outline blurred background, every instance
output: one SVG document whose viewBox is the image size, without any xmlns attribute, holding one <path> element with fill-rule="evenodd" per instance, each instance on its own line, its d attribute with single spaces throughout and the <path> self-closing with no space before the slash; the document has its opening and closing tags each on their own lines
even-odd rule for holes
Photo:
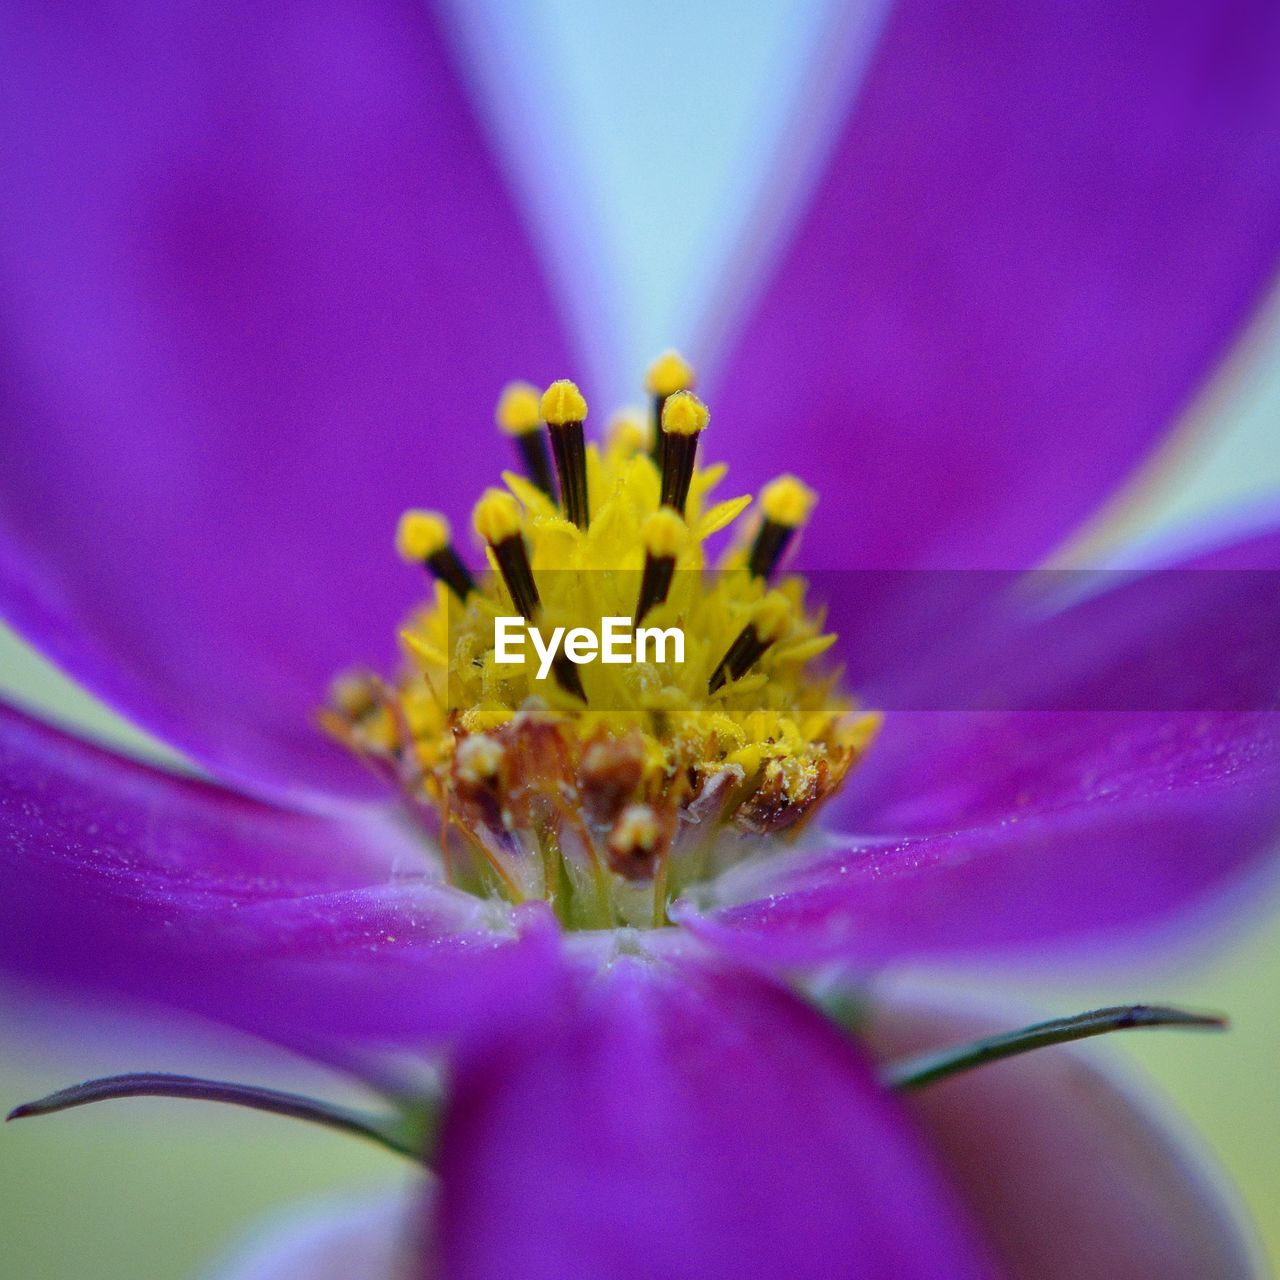
<svg viewBox="0 0 1280 1280">
<path fill-rule="evenodd" d="M 609 294 L 614 322 L 593 355 L 597 362 L 638 371 L 658 348 L 690 339 L 698 299 L 725 266 L 736 234 L 771 175 L 762 168 L 819 58 L 825 7 L 820 0 L 598 6 L 586 0 L 481 0 L 459 9 L 459 38 L 472 58 L 494 130 L 531 206 L 551 187 L 575 221 L 551 248 L 563 272 Z M 396 1186 L 408 1177 L 393 1157 L 344 1137 L 256 1114 L 169 1101 L 135 1101 L 107 1105 L 0 1129 L 0 1277 L 36 1280 L 194 1277 L 255 1224 L 300 1201 Z M 1113 1038 L 1109 1046 L 1188 1119 L 1242 1194 L 1273 1264 L 1280 1260 L 1280 1019 L 1280 894 L 1260 891 L 1227 928 L 1161 970 L 1001 981 L 1003 989 L 1055 1013 L 1142 999 L 1222 1009 L 1233 1021 L 1226 1036 L 1147 1032 Z M 1201 523 L 1236 523 L 1280 492 L 1280 301 L 1274 299 L 1185 418 L 1176 441 L 1090 534 L 1106 541 L 1146 540 Z M 206 1031 L 116 1018 L 106 1009 L 54 1011 L 13 994 L 0 1003 L 0 1110 L 90 1075 L 131 1069 L 192 1070 L 336 1094 L 342 1086 L 300 1065 Z M 66 681 L 7 633 L 0 630 L 0 693 L 129 751 L 174 764 L 174 759 Z M 868 3 L 861 19 L 871 44 L 884 6 Z"/>
</svg>

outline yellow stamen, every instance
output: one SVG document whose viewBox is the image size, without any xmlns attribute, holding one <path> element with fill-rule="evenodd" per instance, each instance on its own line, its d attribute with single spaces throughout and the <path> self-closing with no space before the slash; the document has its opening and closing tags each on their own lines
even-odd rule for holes
<svg viewBox="0 0 1280 1280">
<path fill-rule="evenodd" d="M 709 410 L 693 393 L 681 391 L 667 398 L 661 416 L 661 446 L 659 462 L 661 477 L 661 501 L 683 515 L 694 472 L 699 436 L 709 422 Z"/>
<path fill-rule="evenodd" d="M 495 411 L 495 420 L 499 428 L 508 435 L 519 436 L 539 429 L 541 424 L 540 397 L 536 387 L 526 382 L 511 382 L 503 389 Z"/>
<path fill-rule="evenodd" d="M 669 507 L 663 507 L 647 517 L 642 530 L 642 536 L 646 551 L 653 556 L 663 558 L 675 557 L 688 539 L 689 533 L 688 527 L 682 517 Z"/>
<path fill-rule="evenodd" d="M 495 413 L 495 419 L 500 429 L 513 439 L 530 481 L 554 502 L 556 498 L 555 484 L 548 455 L 546 436 L 542 429 L 540 398 L 537 388 L 527 382 L 514 382 L 507 385 L 500 398 Z"/>
<path fill-rule="evenodd" d="M 803 525 L 808 519 L 817 500 L 817 494 L 792 475 L 784 474 L 765 485 L 761 491 L 760 505 L 765 518 L 778 524 L 793 528 Z"/>
<path fill-rule="evenodd" d="M 440 514 L 426 510 L 410 509 L 401 516 L 396 530 L 396 549 L 401 558 L 411 564 L 424 564 L 434 555 L 450 545 L 451 532 L 449 522 Z"/>
<path fill-rule="evenodd" d="M 667 397 L 677 392 L 690 389 L 694 384 L 694 370 L 676 350 L 668 349 L 659 356 L 649 367 L 646 374 L 646 388 L 654 397 Z"/>
<path fill-rule="evenodd" d="M 767 581 L 791 544 L 797 531 L 807 520 L 817 499 L 815 493 L 792 475 L 783 475 L 770 482 L 762 491 L 760 502 L 763 518 L 758 525 L 748 558 L 748 571 L 754 577 Z"/>
<path fill-rule="evenodd" d="M 515 498 L 505 491 L 489 488 L 475 506 L 473 514 L 473 525 L 478 535 L 488 544 L 495 547 L 520 534 L 522 523 L 520 507 Z"/>
<path fill-rule="evenodd" d="M 489 545 L 512 602 L 523 617 L 532 620 L 540 605 L 540 596 L 532 571 L 526 544 L 521 532 L 522 523 L 519 505 L 511 495 L 502 490 L 488 489 L 476 505 L 472 520 L 476 531 Z"/>
<path fill-rule="evenodd" d="M 670 507 L 663 507 L 646 518 L 642 533 L 646 555 L 634 622 L 638 625 L 652 609 L 667 600 L 674 576 L 677 555 L 688 542 L 689 530 L 683 518 Z"/>
<path fill-rule="evenodd" d="M 578 528 L 584 530 L 588 527 L 590 517 L 583 423 L 587 413 L 587 405 L 575 383 L 565 378 L 551 384 L 542 396 L 541 409 L 549 428 L 565 513 Z"/>
<path fill-rule="evenodd" d="M 651 444 L 651 431 L 646 425 L 641 414 L 631 408 L 619 412 L 610 419 L 606 432 L 606 438 L 610 450 L 620 456 L 627 457 L 647 450 Z"/>
<path fill-rule="evenodd" d="M 541 417 L 551 426 L 561 426 L 571 423 L 581 423 L 585 421 L 588 411 L 586 402 L 579 389 L 573 381 L 566 379 L 561 379 L 552 383 L 541 396 Z"/>
<path fill-rule="evenodd" d="M 690 392 L 680 391 L 669 396 L 663 408 L 661 425 L 663 432 L 669 435 L 693 436 L 705 429 L 708 424 L 710 415 L 706 405 Z"/>
<path fill-rule="evenodd" d="M 737 636 L 712 674 L 708 684 L 709 693 L 715 694 L 728 681 L 736 681 L 745 676 L 769 648 L 787 632 L 791 617 L 791 604 L 781 592 L 768 593 L 753 609 L 751 619 Z"/>
</svg>

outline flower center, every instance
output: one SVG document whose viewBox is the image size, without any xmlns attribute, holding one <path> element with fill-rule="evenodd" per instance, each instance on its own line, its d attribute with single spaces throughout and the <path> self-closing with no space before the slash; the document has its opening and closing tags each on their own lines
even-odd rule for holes
<svg viewBox="0 0 1280 1280">
<path fill-rule="evenodd" d="M 495 417 L 520 457 L 522 474 L 509 472 L 476 503 L 472 521 L 489 566 L 477 575 L 463 562 L 444 517 L 420 509 L 404 513 L 396 536 L 399 553 L 434 577 L 434 594 L 401 631 L 406 665 L 392 682 L 363 672 L 336 680 L 325 727 L 394 778 L 437 821 L 448 879 L 477 893 L 520 901 L 545 898 L 568 927 L 659 926 L 680 889 L 800 830 L 867 749 L 879 725 L 879 714 L 859 711 L 819 660 L 834 641 L 807 602 L 804 578 L 778 573 L 817 498 L 798 478 L 783 475 L 764 487 L 753 511 L 750 496 L 712 502 L 726 467 L 699 465 L 698 451 L 710 412 L 691 391 L 692 371 L 675 353 L 666 353 L 648 371 L 652 412 L 616 415 L 601 446 L 585 443 L 586 402 L 572 381 L 557 381 L 542 394 L 520 382 L 504 390 Z M 706 540 L 732 527 L 726 550 L 709 566 Z"/>
</svg>

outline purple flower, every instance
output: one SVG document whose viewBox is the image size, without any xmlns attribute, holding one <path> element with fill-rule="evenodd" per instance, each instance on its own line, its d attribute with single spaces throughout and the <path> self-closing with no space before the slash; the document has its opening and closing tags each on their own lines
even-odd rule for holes
<svg viewBox="0 0 1280 1280">
<path fill-rule="evenodd" d="M 1280 15 L 1266 3 L 951 7 L 901 0 L 788 245 L 706 344 L 724 349 L 707 392 L 742 484 L 794 469 L 821 483 L 825 505 L 806 533 L 806 561 L 820 570 L 862 570 L 830 604 L 853 688 L 887 718 L 818 834 L 692 887 L 669 907 L 678 928 L 568 933 L 539 901 L 515 906 L 452 888 L 375 779 L 314 727 L 331 676 L 358 660 L 386 672 L 415 579 L 383 568 L 396 516 L 425 496 L 457 519 L 499 465 L 471 427 L 512 373 L 550 381 L 576 366 L 549 290 L 425 5 L 12 6 L 5 19 L 4 406 L 0 427 L 0 611 L 82 683 L 201 765 L 215 781 L 186 780 L 118 758 L 8 710 L 0 716 L 0 960 L 13 973 L 178 1005 L 359 1071 L 388 1051 L 447 1052 L 450 1076 L 438 1145 L 429 1261 L 448 1276 L 878 1276 L 1233 1274 L 1244 1265 L 1216 1207 L 1133 1103 L 1098 1075 L 1045 1058 L 965 1078 L 905 1106 L 879 1082 L 873 1063 L 978 1032 L 942 1014 L 879 1009 L 851 1040 L 794 988 L 821 966 L 862 976 L 912 961 L 1094 952 L 1185 920 L 1262 862 L 1280 829 L 1280 611 L 1273 580 L 1280 528 L 1051 611 L 992 602 L 986 572 L 1035 566 L 1147 456 L 1238 332 L 1274 271 L 1280 236 Z"/>
</svg>

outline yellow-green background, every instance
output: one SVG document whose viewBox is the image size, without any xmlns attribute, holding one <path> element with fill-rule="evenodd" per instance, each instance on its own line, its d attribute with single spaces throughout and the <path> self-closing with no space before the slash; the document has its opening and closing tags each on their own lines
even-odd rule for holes
<svg viewBox="0 0 1280 1280">
<path fill-rule="evenodd" d="M 270 1212 L 317 1193 L 396 1185 L 406 1176 L 393 1158 L 347 1139 L 274 1118 L 171 1101 L 133 1100 L 0 1129 L 0 1280 L 177 1280 L 195 1275 L 230 1241 Z M 1151 1032 L 1113 1038 L 1113 1050 L 1132 1059 L 1193 1123 L 1242 1192 L 1274 1265 L 1280 1252 L 1280 900 L 1262 895 L 1213 948 L 1172 969 L 1023 984 L 1018 991 L 1057 1012 L 1134 999 L 1165 1000 L 1226 1010 L 1234 1022 L 1227 1036 Z M 1186 418 L 1180 440 L 1106 524 L 1107 531 L 1139 536 L 1280 494 L 1280 306 L 1272 305 Z M 95 1072 L 135 1069 L 207 1070 L 331 1091 L 335 1083 L 283 1062 L 197 1035 L 176 1036 L 135 1021 L 113 1030 L 105 1009 L 93 1021 L 3 1001 L 0 1012 L 0 1109 Z M 751 1 L 734 17 L 740 43 L 757 27 L 758 67 L 713 63 L 721 35 L 713 23 L 684 27 L 685 46 L 705 50 L 701 88 L 716 109 L 683 112 L 684 126 L 706 132 L 696 143 L 717 169 L 706 189 L 737 182 L 736 161 L 763 127 L 752 111 L 727 109 L 743 76 L 795 80 L 805 49 L 793 43 L 778 54 L 795 14 L 789 7 Z M 614 7 L 548 0 L 536 6 L 544 29 L 526 37 L 581 55 L 555 85 L 569 97 L 595 95 L 572 114 L 579 148 L 592 148 L 591 129 L 614 138 L 653 100 L 626 97 L 617 71 L 597 53 L 611 43 L 632 49 L 647 86 L 651 62 L 633 51 L 644 46 L 644 32 L 593 30 Z M 688 256 L 679 273 L 698 274 L 697 238 L 719 210 L 710 195 L 696 209 L 694 185 L 676 223 L 643 202 L 657 191 L 646 168 L 614 146 L 599 148 L 598 189 L 615 193 L 617 208 L 601 212 L 619 244 L 645 251 L 627 216 L 656 240 L 650 257 L 671 256 L 674 241 Z M 0 692 L 143 754 L 155 748 L 65 682 L 0 628 Z M 657 301 L 631 309 L 622 346 L 637 360 L 674 332 Z"/>
</svg>

